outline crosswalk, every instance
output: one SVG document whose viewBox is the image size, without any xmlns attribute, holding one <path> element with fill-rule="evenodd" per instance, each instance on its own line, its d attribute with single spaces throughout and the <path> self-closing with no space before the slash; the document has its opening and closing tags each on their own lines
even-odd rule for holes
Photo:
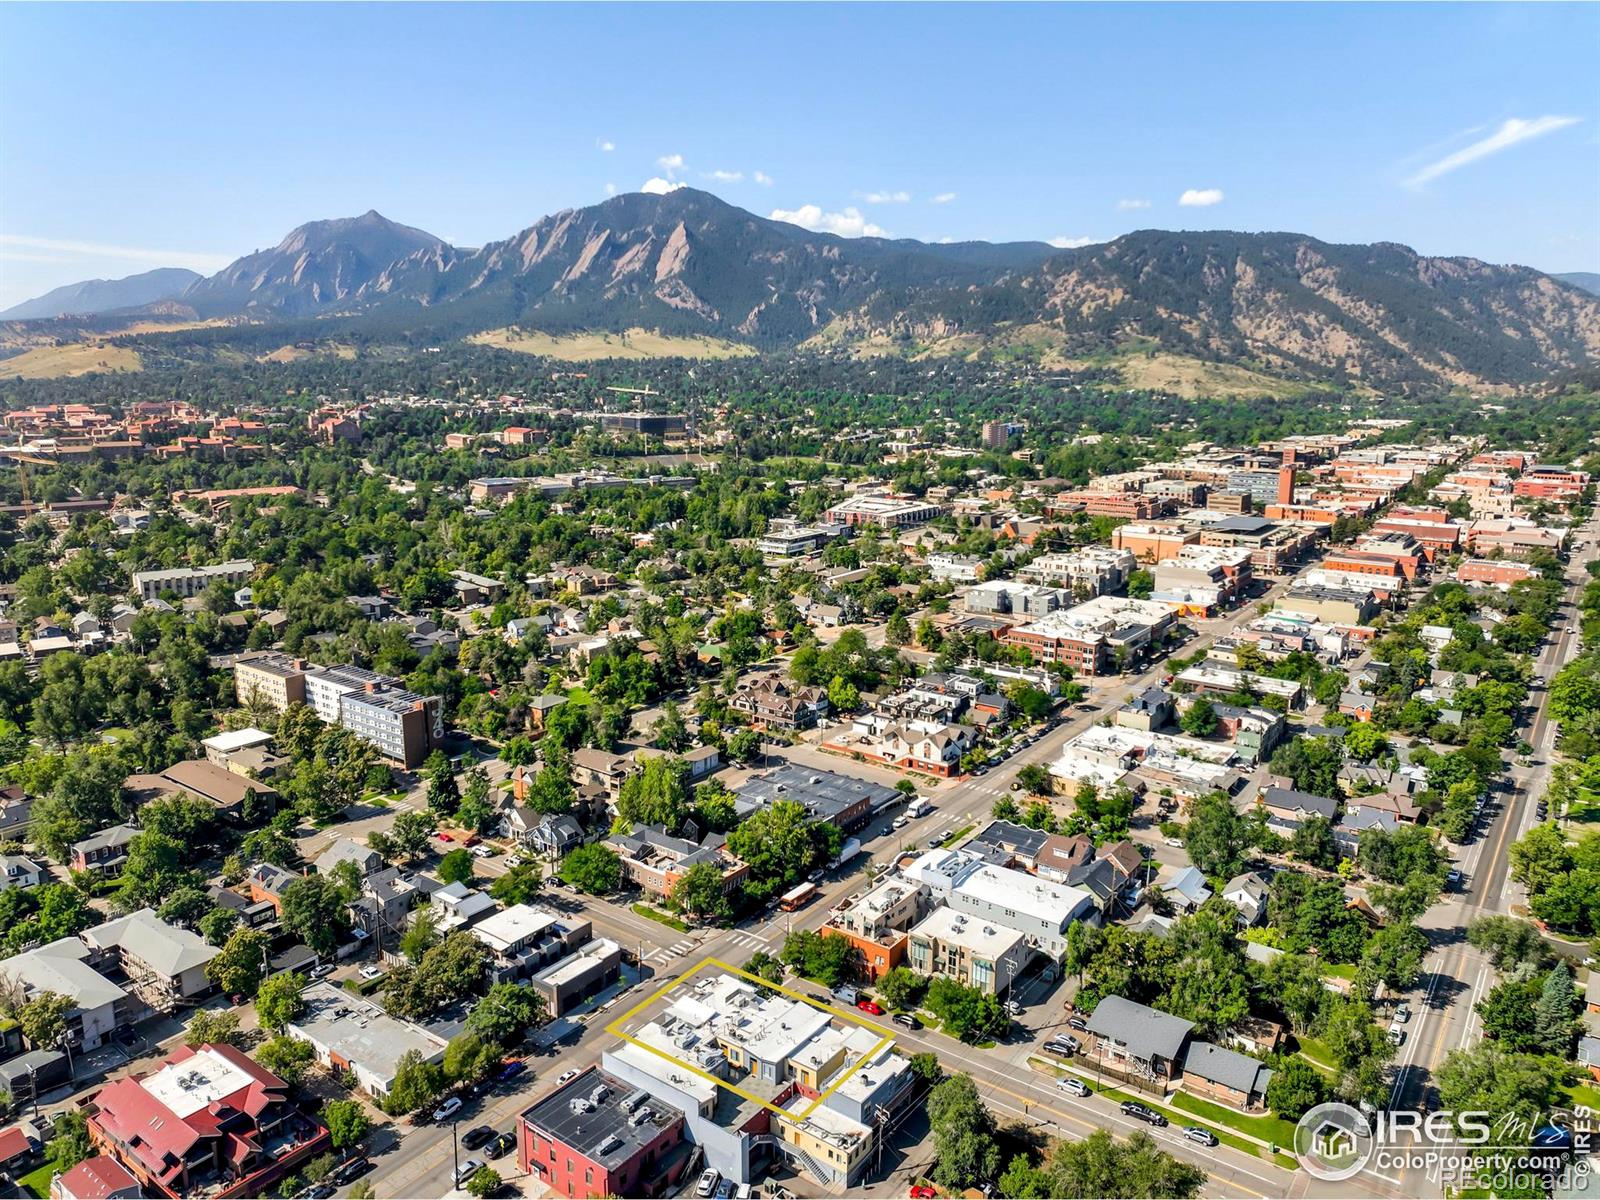
<svg viewBox="0 0 1600 1200">
<path fill-rule="evenodd" d="M 725 933 L 718 940 L 722 943 L 721 952 L 726 956 L 731 948 L 751 952 L 771 949 L 768 939 L 753 931 L 743 930 L 733 930 Z M 693 953 L 700 949 L 701 943 L 694 939 L 685 939 L 670 945 L 658 947 L 645 955 L 643 961 L 647 964 L 659 966 Z"/>
</svg>

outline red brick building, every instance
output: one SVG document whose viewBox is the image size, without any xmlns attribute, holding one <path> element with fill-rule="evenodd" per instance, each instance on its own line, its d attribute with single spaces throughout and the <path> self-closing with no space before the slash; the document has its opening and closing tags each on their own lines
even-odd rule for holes
<svg viewBox="0 0 1600 1200">
<path fill-rule="evenodd" d="M 685 1140 L 685 1114 L 657 1098 L 637 1092 L 632 1086 L 592 1066 L 536 1102 L 518 1117 L 518 1164 L 555 1197 L 580 1198 L 613 1196 L 654 1197 L 670 1191 L 683 1179 L 692 1146 Z"/>
<path fill-rule="evenodd" d="M 221 1199 L 267 1195 L 272 1184 L 293 1172 L 297 1165 L 329 1150 L 329 1131 L 290 1100 L 290 1086 L 229 1044 L 207 1044 L 196 1047 L 180 1046 L 160 1069 L 150 1075 L 121 1078 L 98 1092 L 88 1124 L 91 1143 L 114 1158 L 137 1179 L 147 1195 L 173 1197 L 203 1194 Z"/>
</svg>

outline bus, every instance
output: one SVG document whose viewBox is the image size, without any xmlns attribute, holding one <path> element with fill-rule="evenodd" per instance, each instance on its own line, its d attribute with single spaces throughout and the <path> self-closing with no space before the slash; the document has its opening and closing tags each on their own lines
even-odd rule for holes
<svg viewBox="0 0 1600 1200">
<path fill-rule="evenodd" d="M 803 907 L 816 895 L 818 890 L 815 884 L 806 882 L 799 885 L 783 895 L 780 899 L 780 907 L 785 911 L 793 912 Z"/>
</svg>

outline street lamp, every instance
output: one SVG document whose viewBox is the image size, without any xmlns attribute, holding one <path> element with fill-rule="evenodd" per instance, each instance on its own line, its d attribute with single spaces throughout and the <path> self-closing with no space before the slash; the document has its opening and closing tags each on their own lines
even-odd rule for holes
<svg viewBox="0 0 1600 1200">
<path fill-rule="evenodd" d="M 453 1118 L 451 1123 L 452 1133 L 453 1179 L 453 1187 L 460 1189 L 460 1173 L 458 1132 L 459 1118 Z"/>
</svg>

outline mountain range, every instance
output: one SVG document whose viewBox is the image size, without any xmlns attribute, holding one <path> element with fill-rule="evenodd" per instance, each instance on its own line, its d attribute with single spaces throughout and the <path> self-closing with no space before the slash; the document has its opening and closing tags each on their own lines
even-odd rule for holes
<svg viewBox="0 0 1600 1200">
<path fill-rule="evenodd" d="M 1399 244 L 1339 245 L 1292 233 L 1137 231 L 1103 244 L 1062 251 L 1043 242 L 938 244 L 878 238 L 848 239 L 757 216 L 693 188 L 661 195 L 634 193 L 548 216 L 505 240 L 468 250 L 375 213 L 302 225 L 275 247 L 249 254 L 212 277 L 191 280 L 179 294 L 148 297 L 202 318 L 243 317 L 258 321 L 351 321 L 449 338 L 513 326 L 550 333 L 648 328 L 669 334 L 710 335 L 767 348 L 822 347 L 909 353 L 970 352 L 986 346 L 1023 344 L 1070 359 L 1139 348 L 1243 365 L 1296 379 L 1479 386 L 1527 383 L 1600 361 L 1600 300 L 1578 276 L 1568 282 L 1525 267 L 1493 265 L 1469 258 L 1423 256 Z M 59 291 L 18 308 L 37 315 L 83 310 Z"/>
<path fill-rule="evenodd" d="M 184 268 L 160 268 L 115 280 L 94 279 L 59 287 L 43 295 L 0 312 L 0 320 L 50 319 L 75 315 L 96 315 L 141 307 L 181 296 L 185 290 L 202 279 L 198 273 Z"/>
</svg>

